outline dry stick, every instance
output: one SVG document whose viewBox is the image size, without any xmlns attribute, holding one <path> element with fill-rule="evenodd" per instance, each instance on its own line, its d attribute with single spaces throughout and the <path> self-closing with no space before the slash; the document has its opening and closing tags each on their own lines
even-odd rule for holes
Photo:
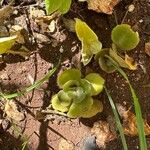
<svg viewBox="0 0 150 150">
<path fill-rule="evenodd" d="M 53 110 L 42 110 L 41 113 L 46 114 L 55 114 L 67 117 L 68 116 L 64 113 Z"/>
<path fill-rule="evenodd" d="M 122 20 L 121 24 L 123 24 L 127 16 L 129 11 L 127 10 Z"/>
<path fill-rule="evenodd" d="M 117 15 L 115 10 L 113 14 L 114 14 L 116 24 L 118 25 L 118 20 Z"/>
</svg>

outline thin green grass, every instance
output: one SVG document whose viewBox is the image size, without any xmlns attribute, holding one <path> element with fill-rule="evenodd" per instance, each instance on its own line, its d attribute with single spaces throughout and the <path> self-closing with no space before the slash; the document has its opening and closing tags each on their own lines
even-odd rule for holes
<svg viewBox="0 0 150 150">
<path fill-rule="evenodd" d="M 34 89 L 39 87 L 47 80 L 54 74 L 58 67 L 60 63 L 60 62 L 55 66 L 57 67 L 55 67 L 51 70 L 41 79 L 37 81 L 32 85 L 18 92 L 11 94 L 6 94 L 0 93 L 0 99 L 2 99 L 3 98 L 8 100 L 16 97 L 19 97 L 27 93 L 32 91 Z"/>
<path fill-rule="evenodd" d="M 144 127 L 144 123 L 143 121 L 141 109 L 139 101 L 135 91 L 132 86 L 126 74 L 118 65 L 111 57 L 107 56 L 109 59 L 113 64 L 113 65 L 117 70 L 124 78 L 127 82 L 129 86 L 132 96 L 134 104 L 136 117 L 137 124 L 137 128 L 139 137 L 140 147 L 141 150 L 147 150 L 147 146 L 145 134 Z"/>
<path fill-rule="evenodd" d="M 120 135 L 124 150 L 128 150 L 128 148 L 125 137 L 124 132 L 120 119 L 115 105 L 110 94 L 109 93 L 106 87 L 105 86 L 105 90 L 108 98 L 113 111 L 116 123 L 117 127 L 119 131 Z"/>
</svg>

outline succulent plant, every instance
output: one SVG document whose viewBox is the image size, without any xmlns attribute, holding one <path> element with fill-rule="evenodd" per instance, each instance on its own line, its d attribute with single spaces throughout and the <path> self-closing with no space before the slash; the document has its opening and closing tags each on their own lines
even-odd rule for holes
<svg viewBox="0 0 150 150">
<path fill-rule="evenodd" d="M 77 69 L 69 69 L 60 74 L 57 79 L 57 83 L 59 87 L 61 90 L 56 94 L 52 97 L 51 101 L 53 109 L 66 113 L 68 117 L 73 118 L 81 117 L 86 118 L 87 118 L 91 117 L 95 115 L 103 110 L 103 106 L 101 102 L 101 101 L 95 99 L 91 96 L 95 96 L 97 95 L 103 90 L 104 82 L 105 82 L 103 78 L 97 73 L 91 73 L 87 75 L 83 80 L 81 77 L 81 72 Z"/>
</svg>

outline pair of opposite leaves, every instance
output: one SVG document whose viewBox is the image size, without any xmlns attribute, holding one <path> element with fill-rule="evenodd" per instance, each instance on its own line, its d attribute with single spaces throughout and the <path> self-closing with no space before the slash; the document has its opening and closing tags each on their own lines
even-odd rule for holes
<svg viewBox="0 0 150 150">
<path fill-rule="evenodd" d="M 97 36 L 90 28 L 87 24 L 79 19 L 76 19 L 75 27 L 76 33 L 78 37 L 82 44 L 82 52 L 81 50 L 82 57 L 82 61 L 84 65 L 87 65 L 91 60 L 94 54 L 95 55 L 96 53 L 96 57 L 98 57 L 101 59 L 100 56 L 101 56 L 104 58 L 104 55 L 108 54 L 110 56 L 118 63 L 121 67 L 128 68 L 131 70 L 135 70 L 136 68 L 136 64 L 131 64 L 133 63 L 131 58 L 127 55 L 125 56 L 125 60 L 117 54 L 117 51 L 112 48 L 113 49 L 107 48 L 109 49 L 102 49 L 102 43 L 99 41 Z M 139 37 L 138 33 L 133 31 L 129 25 L 125 24 L 120 24 L 122 25 L 118 25 L 112 30 L 111 37 L 113 43 L 117 49 L 118 50 L 121 52 L 128 51 L 135 48 L 138 45 L 139 41 Z M 108 63 L 106 61 L 104 62 L 102 58 L 100 61 L 100 66 L 103 66 L 103 63 Z M 107 71 L 107 70 L 102 67 L 103 70 Z M 101 62 L 102 60 L 103 62 L 101 63 Z"/>
</svg>

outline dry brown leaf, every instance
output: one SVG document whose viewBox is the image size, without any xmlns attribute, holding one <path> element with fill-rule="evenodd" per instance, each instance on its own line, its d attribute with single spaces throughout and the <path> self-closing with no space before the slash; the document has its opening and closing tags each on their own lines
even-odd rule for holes
<svg viewBox="0 0 150 150">
<path fill-rule="evenodd" d="M 11 100 L 12 101 L 7 101 L 5 105 L 5 109 L 4 110 L 8 117 L 13 120 L 19 122 L 17 121 L 21 121 L 24 120 L 25 116 L 24 113 L 23 113 L 19 111 L 17 106 L 15 102 Z"/>
<path fill-rule="evenodd" d="M 137 64 L 132 57 L 129 57 L 126 53 L 125 55 L 125 59 L 124 59 L 118 54 L 117 53 L 117 52 L 111 49 L 109 51 L 110 56 L 121 66 L 121 67 L 130 69 L 131 70 L 136 70 L 137 68 Z"/>
<path fill-rule="evenodd" d="M 8 18 L 13 11 L 14 9 L 12 6 L 8 5 L 0 9 L 0 23 L 3 23 L 4 20 Z"/>
<path fill-rule="evenodd" d="M 17 40 L 16 41 L 21 44 L 28 43 L 30 43 L 29 37 L 28 33 L 26 29 L 19 25 L 13 25 L 10 29 L 10 35 L 17 35 Z"/>
<path fill-rule="evenodd" d="M 137 68 L 137 64 L 132 57 L 129 57 L 126 53 L 125 55 L 125 61 L 128 66 L 130 70 L 136 70 Z"/>
<path fill-rule="evenodd" d="M 146 42 L 148 43 L 145 43 L 145 51 L 148 56 L 150 56 L 150 42 Z"/>
<path fill-rule="evenodd" d="M 104 148 L 106 147 L 106 143 L 107 143 L 115 139 L 116 138 L 116 134 L 112 132 L 110 128 L 109 123 L 108 123 L 105 121 L 98 121 L 100 122 L 95 122 L 93 128 L 92 127 L 91 132 L 95 135 L 97 139 L 96 140 L 97 143 L 100 148 Z"/>
<path fill-rule="evenodd" d="M 126 108 L 119 104 L 117 106 L 118 111 L 120 115 L 123 119 L 123 123 L 124 133 L 129 136 L 137 136 L 138 134 L 137 126 L 136 123 L 137 125 L 136 121 L 136 117 L 135 114 L 130 111 L 131 110 L 126 110 Z M 148 121 L 144 120 L 144 125 L 145 133 L 146 135 L 150 135 L 150 127 L 147 122 Z"/>
<path fill-rule="evenodd" d="M 69 141 L 66 140 L 62 138 L 61 137 L 58 150 L 74 150 L 74 144 Z"/>
<path fill-rule="evenodd" d="M 114 6 L 118 4 L 120 1 L 121 0 L 87 0 L 88 4 L 88 9 L 91 9 L 97 12 L 102 13 L 100 12 L 108 14 L 112 14 Z"/>
</svg>

